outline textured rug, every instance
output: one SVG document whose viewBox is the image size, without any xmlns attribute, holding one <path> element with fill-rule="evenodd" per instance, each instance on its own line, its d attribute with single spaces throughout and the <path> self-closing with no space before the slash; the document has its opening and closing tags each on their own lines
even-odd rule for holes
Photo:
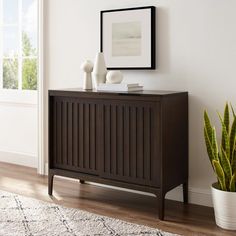
<svg viewBox="0 0 236 236">
<path fill-rule="evenodd" d="M 25 197 L 15 194 L 0 191 L 0 235 L 3 236 L 75 236 L 90 236 L 113 235 L 118 236 L 139 235 L 152 236 L 150 235 L 167 236 L 174 236 L 174 234 L 163 232 L 157 229 L 130 223 L 123 221 L 91 213 L 77 209 L 66 208 L 58 205 L 45 202 L 30 198 Z"/>
</svg>

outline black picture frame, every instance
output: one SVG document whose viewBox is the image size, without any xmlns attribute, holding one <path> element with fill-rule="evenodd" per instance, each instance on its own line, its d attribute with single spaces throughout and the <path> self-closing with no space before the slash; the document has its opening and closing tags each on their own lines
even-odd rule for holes
<svg viewBox="0 0 236 236">
<path fill-rule="evenodd" d="M 156 7 L 152 6 L 143 6 L 145 7 L 126 8 L 122 9 L 104 10 L 100 12 L 100 51 L 104 53 L 105 61 L 108 69 L 113 70 L 152 70 L 156 69 Z M 129 24 L 131 28 L 134 25 L 133 30 L 133 35 L 127 35 L 127 31 Z M 130 44 L 130 55 L 124 55 L 128 52 L 124 50 Z M 122 47 L 121 40 L 128 42 L 123 46 L 123 50 L 117 50 Z M 126 37 L 126 39 L 114 39 L 115 34 L 121 37 Z M 135 40 L 137 47 L 135 47 L 131 44 L 131 40 Z M 128 21 L 123 23 L 121 19 L 126 19 L 127 17 Z M 117 54 L 121 53 L 122 55 L 117 55 L 113 56 L 115 51 Z M 145 27 L 140 27 L 146 22 Z M 145 34 L 141 30 L 149 32 Z M 119 29 L 114 32 L 114 28 Z M 111 21 L 114 16 L 114 22 Z M 132 17 L 135 19 L 132 22 Z M 121 26 L 124 26 L 122 30 Z"/>
</svg>

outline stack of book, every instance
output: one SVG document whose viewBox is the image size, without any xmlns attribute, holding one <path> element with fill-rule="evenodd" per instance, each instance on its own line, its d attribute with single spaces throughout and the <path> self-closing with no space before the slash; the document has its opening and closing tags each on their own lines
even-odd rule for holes
<svg viewBox="0 0 236 236">
<path fill-rule="evenodd" d="M 105 83 L 103 84 L 99 84 L 97 88 L 97 91 L 121 91 L 126 92 L 137 91 L 141 91 L 143 90 L 143 86 L 141 86 L 137 83 L 130 84 L 126 83 L 114 84 Z"/>
</svg>

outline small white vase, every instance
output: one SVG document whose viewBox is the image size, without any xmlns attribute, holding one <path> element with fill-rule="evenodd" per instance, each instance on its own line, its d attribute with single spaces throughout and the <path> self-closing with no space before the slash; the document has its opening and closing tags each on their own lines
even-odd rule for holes
<svg viewBox="0 0 236 236">
<path fill-rule="evenodd" d="M 231 230 L 236 230 L 236 192 L 230 192 L 219 190 L 217 187 L 217 183 L 214 183 L 211 188 L 212 192 L 212 196 L 214 209 L 215 215 L 216 224 L 220 227 L 224 229 Z"/>
<path fill-rule="evenodd" d="M 121 71 L 117 70 L 118 71 L 113 70 L 115 71 L 109 71 L 106 76 L 106 83 L 117 84 L 117 83 L 121 83 L 123 79 L 123 73 L 122 75 Z"/>
<path fill-rule="evenodd" d="M 107 69 L 106 67 L 103 53 L 99 52 L 101 53 L 97 53 L 96 58 L 95 56 L 94 66 L 92 74 L 95 87 L 96 88 L 101 83 L 105 83 L 106 79 Z"/>
<path fill-rule="evenodd" d="M 84 90 L 91 90 L 92 88 L 92 78 L 91 73 L 93 69 L 93 63 L 91 61 L 87 60 L 81 64 L 81 68 L 84 72 L 84 76 L 83 87 Z"/>
</svg>

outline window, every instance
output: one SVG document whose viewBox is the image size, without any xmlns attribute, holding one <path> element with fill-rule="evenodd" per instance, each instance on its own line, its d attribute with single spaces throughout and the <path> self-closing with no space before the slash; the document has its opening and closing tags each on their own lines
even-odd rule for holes
<svg viewBox="0 0 236 236">
<path fill-rule="evenodd" d="M 0 0 L 0 89 L 25 90 L 37 90 L 38 64 L 38 0 Z"/>
</svg>

